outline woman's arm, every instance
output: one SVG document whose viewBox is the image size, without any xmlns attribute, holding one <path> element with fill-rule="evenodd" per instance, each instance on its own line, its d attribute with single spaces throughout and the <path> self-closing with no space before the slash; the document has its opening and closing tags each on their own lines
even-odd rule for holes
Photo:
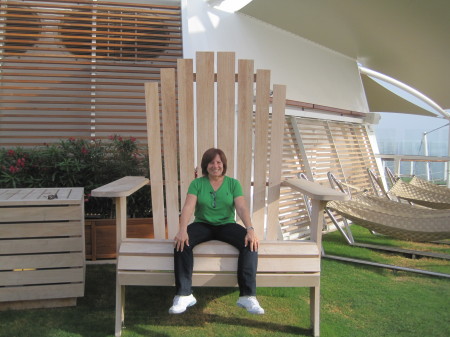
<svg viewBox="0 0 450 337">
<path fill-rule="evenodd" d="M 197 196 L 192 194 L 187 194 L 187 196 L 181 213 L 179 225 L 179 230 L 177 234 L 174 239 L 175 241 L 175 246 L 177 251 L 183 251 L 185 245 L 189 246 L 189 238 L 187 232 L 187 227 L 194 211 L 197 200 Z"/>
<path fill-rule="evenodd" d="M 236 211 L 238 215 L 242 221 L 247 230 L 247 234 L 245 238 L 245 246 L 250 245 L 250 251 L 258 251 L 259 244 L 258 239 L 252 224 L 249 211 L 246 204 L 245 199 L 242 195 L 234 199 Z"/>
</svg>

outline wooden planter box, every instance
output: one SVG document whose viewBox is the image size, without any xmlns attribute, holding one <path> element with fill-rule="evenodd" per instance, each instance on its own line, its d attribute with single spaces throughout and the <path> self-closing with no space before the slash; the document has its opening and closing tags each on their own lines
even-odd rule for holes
<svg viewBox="0 0 450 337">
<path fill-rule="evenodd" d="M 85 219 L 86 255 L 86 259 L 94 261 L 100 259 L 116 259 L 116 228 L 115 219 Z M 127 220 L 127 237 L 134 238 L 153 238 L 153 218 L 131 218 Z"/>
<path fill-rule="evenodd" d="M 0 310 L 69 306 L 76 305 L 76 298 L 84 295 L 85 270 L 84 237 L 84 197 L 83 188 L 45 188 L 27 189 L 0 189 Z"/>
</svg>

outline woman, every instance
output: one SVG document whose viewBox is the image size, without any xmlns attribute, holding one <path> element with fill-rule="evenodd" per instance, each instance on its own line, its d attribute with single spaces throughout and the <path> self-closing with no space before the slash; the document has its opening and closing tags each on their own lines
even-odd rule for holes
<svg viewBox="0 0 450 337">
<path fill-rule="evenodd" d="M 264 314 L 264 310 L 259 304 L 256 298 L 256 280 L 258 240 L 253 228 L 240 183 L 235 179 L 226 176 L 227 158 L 221 149 L 211 148 L 204 153 L 201 163 L 202 177 L 193 180 L 189 187 L 187 197 L 180 218 L 179 231 L 175 237 L 174 259 L 176 288 L 176 295 L 173 301 L 173 305 L 168 312 L 172 314 L 179 314 L 184 312 L 187 308 L 196 304 L 196 300 L 192 293 L 193 249 L 196 245 L 209 240 L 219 240 L 231 244 L 239 250 L 238 269 L 237 273 L 240 296 L 236 304 L 253 314 Z M 242 221 L 245 227 L 235 223 L 235 210 Z M 194 222 L 188 226 L 189 221 L 195 210 L 195 217 Z"/>
</svg>

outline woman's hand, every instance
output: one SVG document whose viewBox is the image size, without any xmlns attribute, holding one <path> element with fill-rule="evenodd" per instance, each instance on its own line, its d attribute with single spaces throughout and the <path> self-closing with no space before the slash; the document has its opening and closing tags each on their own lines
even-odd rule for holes
<svg viewBox="0 0 450 337">
<path fill-rule="evenodd" d="M 181 251 L 181 253 L 184 249 L 184 245 L 189 246 L 189 237 L 186 229 L 181 229 L 174 238 L 176 251 Z"/>
<path fill-rule="evenodd" d="M 194 211 L 197 200 L 196 196 L 192 194 L 187 194 L 186 198 L 181 214 L 180 219 L 179 230 L 174 239 L 174 245 L 177 251 L 183 251 L 185 245 L 189 247 L 189 237 L 187 231 L 188 223 Z"/>
<path fill-rule="evenodd" d="M 254 251 L 257 252 L 259 247 L 259 242 L 256 234 L 253 228 L 247 230 L 247 233 L 245 237 L 245 246 L 246 248 L 249 244 L 250 246 L 250 251 Z"/>
<path fill-rule="evenodd" d="M 247 233 L 245 237 L 245 248 L 249 245 L 250 251 L 258 251 L 259 246 L 259 242 L 256 234 L 253 228 L 249 212 L 245 200 L 243 196 L 237 196 L 234 200 L 236 211 L 238 215 L 243 222 L 244 225 L 247 229 Z"/>
</svg>

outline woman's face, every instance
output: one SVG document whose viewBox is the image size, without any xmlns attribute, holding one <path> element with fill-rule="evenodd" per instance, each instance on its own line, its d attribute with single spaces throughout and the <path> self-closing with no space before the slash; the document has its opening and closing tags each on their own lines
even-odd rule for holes
<svg viewBox="0 0 450 337">
<path fill-rule="evenodd" d="M 219 155 L 217 154 L 215 158 L 208 164 L 207 168 L 208 176 L 211 177 L 221 177 L 223 174 L 223 164 Z"/>
</svg>

